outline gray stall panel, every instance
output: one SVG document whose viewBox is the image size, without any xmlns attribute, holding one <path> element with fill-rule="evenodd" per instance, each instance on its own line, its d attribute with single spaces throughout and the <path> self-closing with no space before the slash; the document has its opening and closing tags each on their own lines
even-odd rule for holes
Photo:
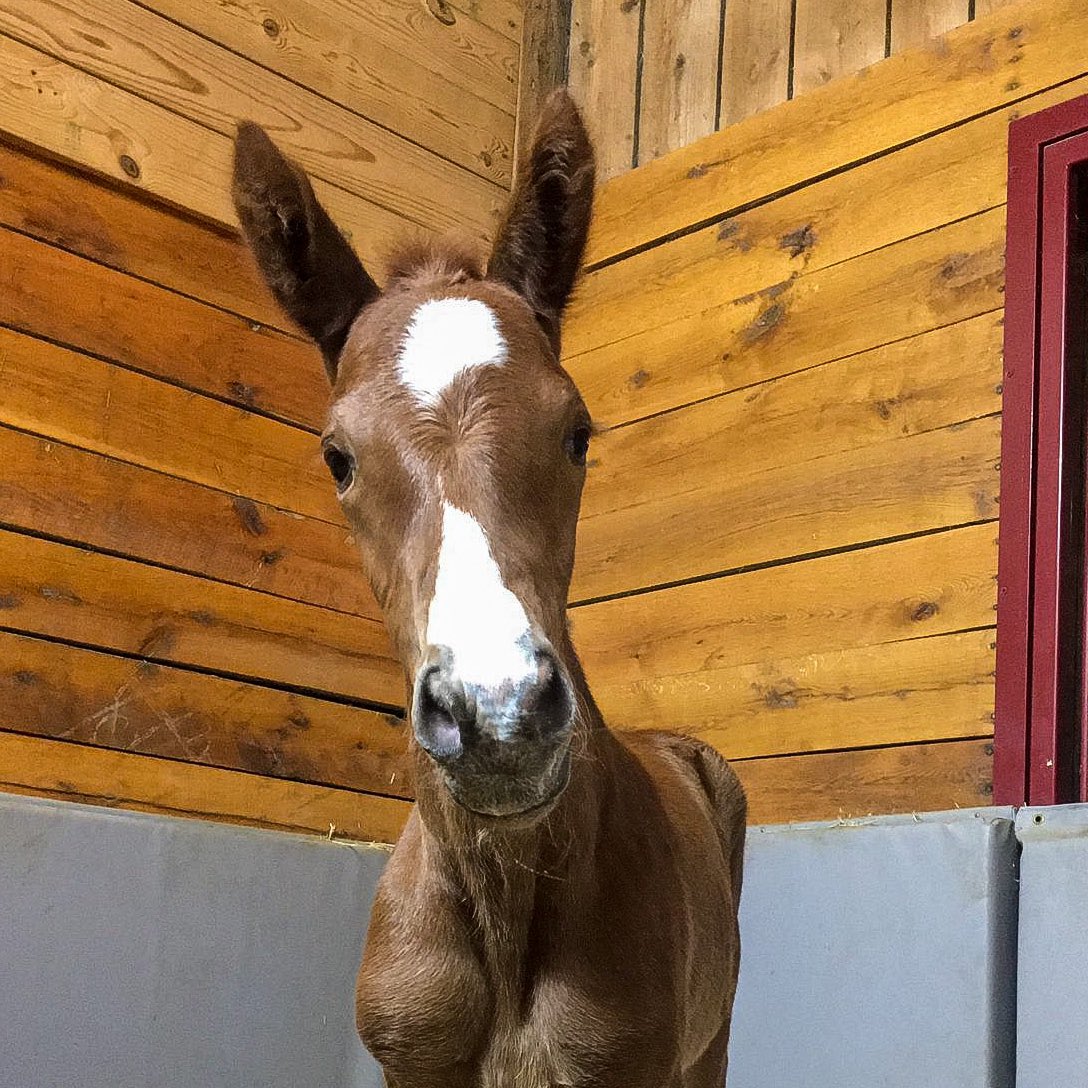
<svg viewBox="0 0 1088 1088">
<path fill-rule="evenodd" d="M 1022 845 L 1021 870 L 1018 1011 L 1018 1088 L 1084 1088 L 1088 1083 L 1088 804 L 1037 809 L 1027 808 L 1018 812 L 1017 833 Z"/>
<path fill-rule="evenodd" d="M 386 854 L 379 850 L 280 834 L 0 795 L 0 1088 L 377 1088 L 381 1078 L 353 1032 L 351 992 L 371 897 Z M 744 950 L 732 1049 L 731 1088 L 1010 1088 L 1012 1071 L 1016 847 L 1010 809 L 751 830 L 742 911 Z M 1022 1029 L 1038 1053 L 1068 1062 L 1021 1086 L 1088 1085 L 1071 1073 L 1088 1061 L 1081 1032 L 1078 1053 L 1059 1047 L 1071 1019 L 1047 1033 L 1047 999 L 1085 1009 L 1084 943 L 1087 866 L 1082 822 L 1076 861 L 1049 861 L 1050 840 L 1030 825 L 1024 857 L 1051 887 L 1054 865 L 1067 877 L 1063 901 L 1080 907 L 1079 919 L 1044 896 L 1029 901 L 1025 933 L 1036 975 L 1025 968 L 1024 983 L 1034 1003 L 1023 1008 Z"/>
<path fill-rule="evenodd" d="M 9 1088 L 371 1088 L 382 1080 L 358 1041 L 352 1020 L 352 988 L 373 889 L 386 856 L 383 851 L 314 839 L 25 798 L 0 796 L 0 1087 Z"/>
<path fill-rule="evenodd" d="M 742 903 L 742 966 L 733 1031 L 729 1088 L 1011 1088 L 1013 1083 L 1016 910 L 1015 896 L 1016 850 L 1011 808 L 751 829 Z"/>
</svg>

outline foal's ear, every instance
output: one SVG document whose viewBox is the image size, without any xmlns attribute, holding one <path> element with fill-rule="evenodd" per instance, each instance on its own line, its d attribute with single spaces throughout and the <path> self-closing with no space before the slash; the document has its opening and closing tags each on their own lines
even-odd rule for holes
<svg viewBox="0 0 1088 1088">
<path fill-rule="evenodd" d="M 305 173 L 278 150 L 262 127 L 250 122 L 240 122 L 236 136 L 232 191 L 234 204 L 246 238 L 264 278 L 281 307 L 320 347 L 330 379 L 335 378 L 337 360 L 351 325 L 361 309 L 381 293 L 342 234 L 318 202 Z"/>
<path fill-rule="evenodd" d="M 558 354 L 560 322 L 581 264 L 591 216 L 595 173 L 594 152 L 577 107 L 564 89 L 554 91 L 542 110 L 527 161 L 523 162 L 506 217 L 500 228 L 489 265 L 488 276 L 517 290 L 532 306 Z"/>
</svg>

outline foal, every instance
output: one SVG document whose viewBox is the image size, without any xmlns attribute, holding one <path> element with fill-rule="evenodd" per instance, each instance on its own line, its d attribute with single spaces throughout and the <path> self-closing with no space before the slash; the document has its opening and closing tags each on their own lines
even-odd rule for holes
<svg viewBox="0 0 1088 1088">
<path fill-rule="evenodd" d="M 587 409 L 558 361 L 560 321 L 583 255 L 592 204 L 594 157 L 579 114 L 563 91 L 547 105 L 485 273 L 454 247 L 411 251 L 394 262 L 381 291 L 318 203 L 305 176 L 252 124 L 239 127 L 233 195 L 246 235 L 273 293 L 322 350 L 334 391 L 323 451 L 409 681 L 417 803 L 379 884 L 357 988 L 358 1031 L 383 1067 L 389 1088 L 721 1088 L 740 949 L 737 924 L 745 818 L 744 794 L 726 762 L 698 741 L 665 733 L 612 734 L 601 720 L 569 638 L 565 610 L 590 428 Z"/>
</svg>

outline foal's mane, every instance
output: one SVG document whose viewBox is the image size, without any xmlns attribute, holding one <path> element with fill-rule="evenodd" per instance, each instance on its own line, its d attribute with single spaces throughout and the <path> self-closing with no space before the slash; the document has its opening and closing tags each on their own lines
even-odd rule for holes
<svg viewBox="0 0 1088 1088">
<path fill-rule="evenodd" d="M 386 259 L 387 285 L 424 283 L 438 281 L 452 285 L 482 280 L 484 272 L 479 256 L 468 245 L 452 239 L 429 239 L 412 241 L 394 249 Z"/>
</svg>

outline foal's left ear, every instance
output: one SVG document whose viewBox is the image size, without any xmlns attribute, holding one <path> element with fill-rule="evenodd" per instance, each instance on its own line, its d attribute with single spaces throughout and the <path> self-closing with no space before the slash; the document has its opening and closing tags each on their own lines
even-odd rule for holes
<svg viewBox="0 0 1088 1088">
<path fill-rule="evenodd" d="M 282 308 L 321 348 L 330 380 L 335 378 L 338 357 L 354 320 L 364 306 L 378 297 L 380 289 L 366 272 L 359 259 L 318 201 L 304 172 L 281 153 L 261 127 L 250 122 L 240 122 L 236 139 L 232 191 L 236 212 L 264 278 Z"/>
<path fill-rule="evenodd" d="M 544 105 L 527 160 L 521 164 L 512 199 L 496 241 L 488 269 L 489 277 L 507 284 L 521 294 L 533 308 L 558 355 L 561 317 L 574 285 L 583 255 L 591 216 L 595 173 L 594 151 L 579 112 L 566 90 L 556 90 Z"/>
</svg>

